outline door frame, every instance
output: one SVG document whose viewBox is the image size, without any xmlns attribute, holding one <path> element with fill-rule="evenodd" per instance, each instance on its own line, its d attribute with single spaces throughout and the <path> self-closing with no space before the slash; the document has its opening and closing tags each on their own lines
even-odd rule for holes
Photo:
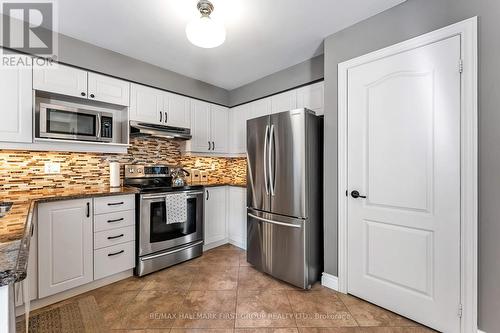
<svg viewBox="0 0 500 333">
<path fill-rule="evenodd" d="M 461 80 L 461 207 L 461 293 L 460 297 L 462 308 L 456 311 L 462 311 L 461 324 L 461 332 L 477 332 L 477 299 L 478 211 L 478 132 L 477 75 L 478 71 L 477 30 L 477 16 L 426 34 L 338 64 L 338 292 L 347 293 L 348 287 L 348 224 L 348 199 L 346 195 L 347 185 L 347 129 L 347 117 L 348 107 L 347 102 L 348 70 L 366 63 L 387 57 L 459 35 L 461 39 L 462 64 L 457 64 L 457 70 L 463 69 Z"/>
</svg>

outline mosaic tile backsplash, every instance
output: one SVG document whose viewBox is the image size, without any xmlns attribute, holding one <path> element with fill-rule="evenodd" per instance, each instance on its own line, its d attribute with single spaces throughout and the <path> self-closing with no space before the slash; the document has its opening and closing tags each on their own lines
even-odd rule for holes
<svg viewBox="0 0 500 333">
<path fill-rule="evenodd" d="M 71 187 L 76 188 L 87 188 L 95 186 L 109 185 L 109 162 L 116 161 L 122 164 L 156 164 L 179 165 L 190 169 L 194 168 L 208 171 L 210 183 L 228 183 L 241 185 L 246 183 L 246 158 L 226 158 L 187 156 L 181 155 L 181 150 L 178 142 L 160 138 L 142 138 L 132 138 L 128 154 L 71 153 L 67 152 L 52 152 L 12 151 L 0 150 L 0 195 L 10 195 L 25 191 Z M 60 163 L 61 169 L 59 174 L 45 174 L 44 167 L 46 162 Z"/>
</svg>

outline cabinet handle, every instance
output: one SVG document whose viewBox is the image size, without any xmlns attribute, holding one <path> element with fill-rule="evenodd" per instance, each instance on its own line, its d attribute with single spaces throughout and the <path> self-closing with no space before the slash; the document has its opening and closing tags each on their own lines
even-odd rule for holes
<svg viewBox="0 0 500 333">
<path fill-rule="evenodd" d="M 86 93 L 85 92 L 81 92 L 81 96 L 86 96 Z"/>
<path fill-rule="evenodd" d="M 109 257 L 113 256 L 118 255 L 125 252 L 126 251 L 122 250 L 121 251 L 113 253 L 109 253 L 108 255 Z"/>
<path fill-rule="evenodd" d="M 116 203 L 109 203 L 106 205 L 111 206 L 115 206 L 124 204 L 124 202 L 118 202 Z"/>
<path fill-rule="evenodd" d="M 88 219 L 90 216 L 90 203 L 88 202 L 86 203 L 87 207 L 87 210 L 86 215 Z"/>
<path fill-rule="evenodd" d="M 211 143 L 212 142 L 208 141 L 208 150 L 211 150 Z"/>
<path fill-rule="evenodd" d="M 122 234 L 115 236 L 110 236 L 106 238 L 109 240 L 120 238 L 124 236 L 124 234 Z"/>
<path fill-rule="evenodd" d="M 160 110 L 160 122 L 162 122 L 162 121 L 163 117 L 162 119 L 163 114 Z"/>
<path fill-rule="evenodd" d="M 94 94 L 90 94 L 91 99 L 92 98 L 95 98 L 95 95 Z"/>
<path fill-rule="evenodd" d="M 124 220 L 124 218 L 118 218 L 120 219 L 108 220 L 107 219 L 107 223 L 112 223 L 119 222 Z"/>
<path fill-rule="evenodd" d="M 165 112 L 165 123 L 168 123 L 168 114 L 169 113 Z"/>
<path fill-rule="evenodd" d="M 212 141 L 212 150 L 215 150 L 215 143 L 216 142 Z"/>
<path fill-rule="evenodd" d="M 206 198 L 206 200 L 209 200 L 210 195 L 209 194 L 209 190 L 207 190 L 206 193 L 207 193 Z"/>
</svg>

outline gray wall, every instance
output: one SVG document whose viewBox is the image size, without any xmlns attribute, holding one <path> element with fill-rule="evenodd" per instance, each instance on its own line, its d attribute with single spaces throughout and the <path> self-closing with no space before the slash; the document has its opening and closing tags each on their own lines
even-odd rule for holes
<svg viewBox="0 0 500 333">
<path fill-rule="evenodd" d="M 64 35 L 59 35 L 59 61 L 65 63 L 110 75 L 159 88 L 226 106 L 229 105 L 229 91 L 179 74 L 135 59 L 109 50 L 92 45 Z"/>
<path fill-rule="evenodd" d="M 248 84 L 230 91 L 230 106 L 234 106 L 258 99 L 316 81 L 324 78 L 324 58 L 322 54 L 311 59 L 285 69 Z"/>
<path fill-rule="evenodd" d="M 474 16 L 479 16 L 479 253 L 479 328 L 487 333 L 500 332 L 500 194 L 500 129 L 500 1 L 494 0 L 408 0 L 407 2 L 328 37 L 325 42 L 325 170 L 331 170 L 325 176 L 325 235 L 325 271 L 337 275 L 337 220 L 336 195 L 337 183 L 336 179 L 337 123 L 337 65 L 341 62 Z"/>
</svg>

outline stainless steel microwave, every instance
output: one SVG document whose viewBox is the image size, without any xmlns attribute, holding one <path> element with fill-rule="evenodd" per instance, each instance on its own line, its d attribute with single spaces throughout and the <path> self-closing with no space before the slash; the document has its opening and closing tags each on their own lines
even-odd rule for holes
<svg viewBox="0 0 500 333">
<path fill-rule="evenodd" d="M 113 138 L 113 114 L 105 112 L 89 110 L 78 108 L 44 103 L 40 103 L 38 120 L 39 134 L 39 138 L 46 138 L 85 141 L 111 142 Z"/>
</svg>

